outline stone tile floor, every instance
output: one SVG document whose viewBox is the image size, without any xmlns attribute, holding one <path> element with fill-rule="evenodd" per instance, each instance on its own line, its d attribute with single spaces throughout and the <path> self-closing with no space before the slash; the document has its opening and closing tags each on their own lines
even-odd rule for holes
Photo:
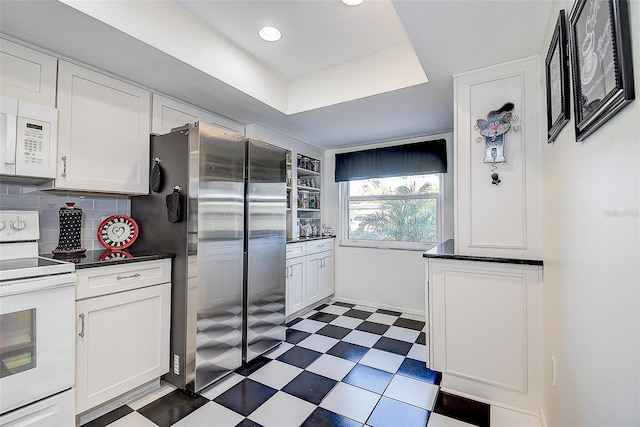
<svg viewBox="0 0 640 427">
<path fill-rule="evenodd" d="M 266 427 L 315 426 L 425 427 L 476 425 L 490 426 L 490 406 L 439 392 L 440 374 L 425 367 L 426 352 L 425 319 L 419 316 L 340 302 L 334 302 L 320 306 L 288 323 L 286 342 L 192 397 L 165 383 L 157 390 L 84 425 L 89 427 L 218 426 L 262 426 Z"/>
</svg>

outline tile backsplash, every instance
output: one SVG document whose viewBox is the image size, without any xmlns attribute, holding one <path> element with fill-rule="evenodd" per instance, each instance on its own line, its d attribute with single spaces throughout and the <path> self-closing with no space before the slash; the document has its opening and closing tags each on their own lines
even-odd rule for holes
<svg viewBox="0 0 640 427">
<path fill-rule="evenodd" d="M 61 193 L 46 191 L 39 191 L 36 186 L 18 185 L 0 183 L 0 209 L 7 210 L 37 210 L 40 214 L 40 230 L 39 253 L 49 253 L 58 246 L 59 231 L 59 208 L 66 205 L 66 202 L 72 202 L 83 211 L 82 220 L 82 247 L 88 250 L 99 250 L 104 249 L 97 237 L 97 230 L 102 220 L 112 215 L 119 214 L 130 215 L 130 202 L 127 196 Z"/>
</svg>

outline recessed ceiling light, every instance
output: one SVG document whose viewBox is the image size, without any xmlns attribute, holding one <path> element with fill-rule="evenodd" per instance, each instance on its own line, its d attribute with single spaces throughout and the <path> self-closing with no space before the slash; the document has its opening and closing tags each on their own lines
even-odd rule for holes
<svg viewBox="0 0 640 427">
<path fill-rule="evenodd" d="M 341 0 L 342 2 L 343 3 L 348 6 L 355 6 L 360 4 L 365 0 Z"/>
<path fill-rule="evenodd" d="M 269 26 L 265 26 L 259 30 L 259 35 L 263 40 L 271 42 L 278 41 L 281 37 L 282 36 L 281 32 L 277 28 Z"/>
</svg>

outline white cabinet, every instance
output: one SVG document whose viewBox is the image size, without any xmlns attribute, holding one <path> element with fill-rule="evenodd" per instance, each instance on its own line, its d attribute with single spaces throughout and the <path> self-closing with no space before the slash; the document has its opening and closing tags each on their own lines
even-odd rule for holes
<svg viewBox="0 0 640 427">
<path fill-rule="evenodd" d="M 156 93 L 152 95 L 152 119 L 151 132 L 155 134 L 162 135 L 171 132 L 171 129 L 183 126 L 186 124 L 201 121 L 221 127 L 243 135 L 244 131 L 244 126 L 206 111 Z"/>
<path fill-rule="evenodd" d="M 78 270 L 76 356 L 76 414 L 82 413 L 158 378 L 169 371 L 170 288 L 171 260 L 160 260 Z"/>
<path fill-rule="evenodd" d="M 147 194 L 149 171 L 149 109 L 150 99 L 148 91 L 125 82 L 64 61 L 59 61 L 58 86 L 59 131 L 57 176 L 54 183 L 54 189 L 129 194 Z"/>
<path fill-rule="evenodd" d="M 427 366 L 443 374 L 441 387 L 452 392 L 533 412 L 539 411 L 541 348 L 540 331 L 541 316 L 540 307 L 542 267 L 537 265 L 513 264 L 473 261 L 428 259 L 427 264 L 429 328 L 429 350 Z"/>
<path fill-rule="evenodd" d="M 334 294 L 334 238 L 328 238 L 303 242 L 291 243 L 287 244 L 286 294 L 286 317 L 305 309 L 322 300 Z"/>
<path fill-rule="evenodd" d="M 536 56 L 513 61 L 454 76 L 455 135 L 454 164 L 455 195 L 454 208 L 456 254 L 475 256 L 540 259 L 542 255 L 541 224 L 541 193 L 540 188 L 542 167 L 540 161 L 540 67 Z M 507 100 L 514 104 L 511 130 L 504 135 L 504 163 L 484 163 L 486 143 L 473 125 L 479 119 L 486 119 L 489 112 L 500 108 Z M 498 173 L 501 184 L 493 185 L 491 177 L 493 172 Z"/>
<path fill-rule="evenodd" d="M 0 95 L 28 101 L 39 104 L 52 107 L 56 107 L 56 89 L 57 59 L 51 56 L 4 39 L 0 39 Z"/>
<path fill-rule="evenodd" d="M 333 270 L 334 260 L 333 239 L 323 239 L 308 242 L 306 243 L 307 263 L 307 302 L 311 304 L 329 296 L 334 293 L 334 277 Z"/>
<path fill-rule="evenodd" d="M 171 132 L 171 129 L 183 126 L 186 124 L 196 122 L 204 119 L 206 113 L 194 107 L 179 102 L 155 93 L 152 96 L 152 113 L 151 132 L 158 135 L 162 135 Z"/>
<path fill-rule="evenodd" d="M 319 291 L 320 283 L 319 285 L 322 267 L 322 260 L 317 254 L 315 255 L 307 256 L 306 266 L 307 264 L 306 284 L 305 288 L 306 292 L 306 300 L 307 304 L 312 304 L 316 302 L 320 299 L 320 289 Z"/>
<path fill-rule="evenodd" d="M 286 264 L 286 315 L 288 315 L 299 311 L 305 308 L 307 304 L 305 284 L 306 259 L 305 256 L 287 259 Z"/>
<path fill-rule="evenodd" d="M 321 253 L 319 258 L 320 264 L 318 272 L 319 294 L 319 299 L 325 298 L 335 293 L 334 270 L 334 251 Z"/>
</svg>

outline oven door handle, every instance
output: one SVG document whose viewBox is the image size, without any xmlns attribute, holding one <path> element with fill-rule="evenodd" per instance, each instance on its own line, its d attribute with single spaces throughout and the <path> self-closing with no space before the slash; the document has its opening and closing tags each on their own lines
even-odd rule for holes
<svg viewBox="0 0 640 427">
<path fill-rule="evenodd" d="M 84 314 L 80 314 L 79 316 L 81 321 L 81 330 L 79 334 L 80 337 L 84 337 L 85 333 L 84 334 L 85 324 L 84 320 L 85 316 Z"/>
</svg>

